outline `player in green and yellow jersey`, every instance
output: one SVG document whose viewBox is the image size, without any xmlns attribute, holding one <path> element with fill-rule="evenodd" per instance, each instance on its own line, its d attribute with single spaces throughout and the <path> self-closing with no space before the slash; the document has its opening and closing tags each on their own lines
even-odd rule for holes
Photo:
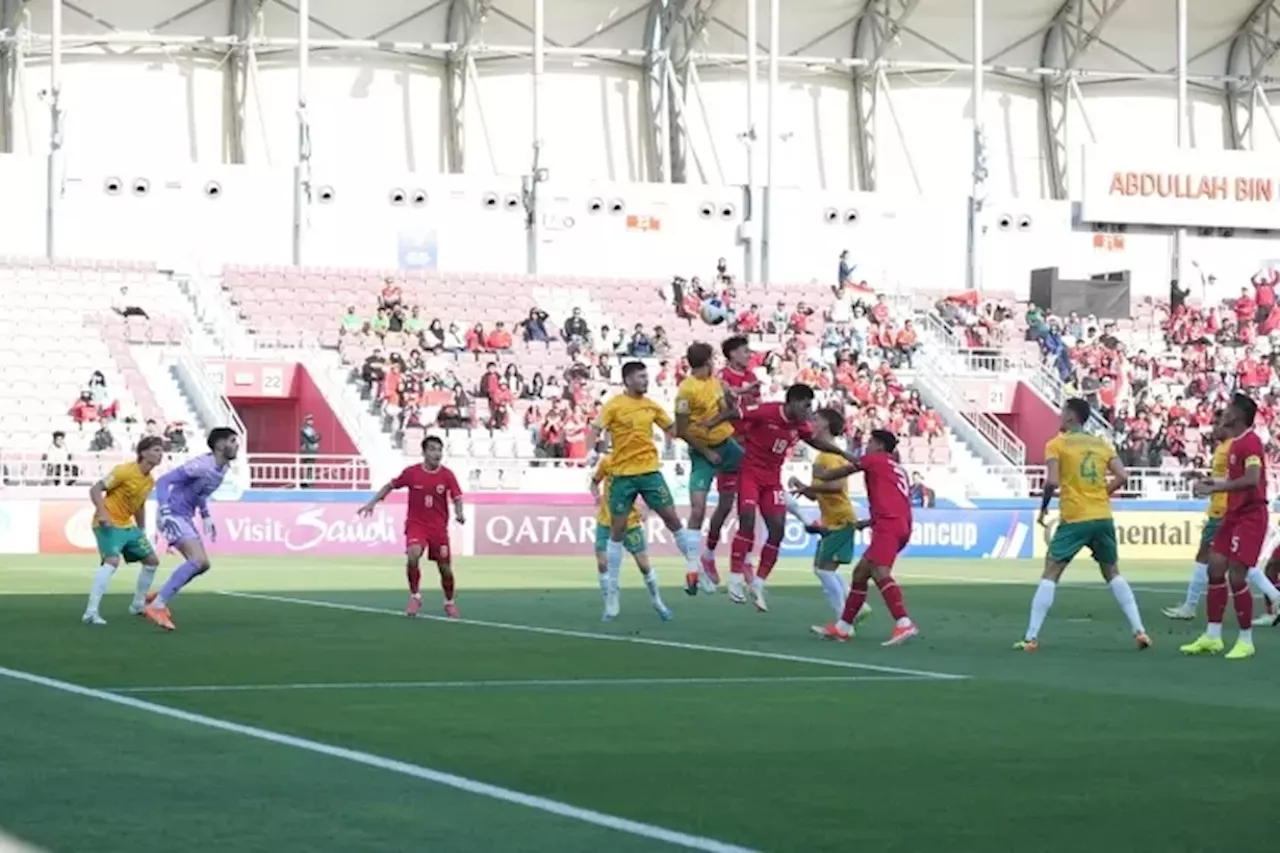
<svg viewBox="0 0 1280 853">
<path fill-rule="evenodd" d="M 743 453 L 741 446 L 733 439 L 734 425 L 727 420 L 709 428 L 702 426 L 721 414 L 728 405 L 722 384 L 713 371 L 714 350 L 709 344 L 698 342 L 688 347 L 686 357 L 691 373 L 680 383 L 675 402 L 676 435 L 688 444 L 690 459 L 690 514 L 687 520 L 687 528 L 701 535 L 709 494 L 714 479 L 718 486 L 718 503 L 712 518 L 710 533 L 717 539 L 724 522 L 735 503 L 736 491 L 736 476 Z M 701 557 L 699 571 L 686 574 L 686 594 L 696 595 L 699 589 L 710 594 L 716 591 L 715 561 L 709 549 L 700 544 Z"/>
<path fill-rule="evenodd" d="M 99 612 L 100 603 L 112 576 L 119 567 L 121 561 L 142 563 L 129 613 L 141 615 L 145 606 L 159 561 L 145 532 L 145 503 L 156 483 L 151 473 L 163 458 L 163 439 L 149 435 L 138 443 L 136 461 L 118 465 L 90 488 L 90 499 L 94 507 L 93 530 L 102 564 L 95 575 L 82 621 L 89 625 L 106 625 Z"/>
<path fill-rule="evenodd" d="M 607 431 L 612 443 L 612 468 L 608 507 L 611 514 L 610 536 L 606 548 L 607 567 L 615 576 L 620 573 L 628 517 L 638 496 L 664 523 L 686 561 L 686 573 L 698 573 L 699 532 L 685 529 L 674 507 L 674 499 L 661 471 L 661 461 L 653 436 L 654 426 L 669 434 L 674 433 L 674 421 L 659 404 L 647 397 L 648 377 L 646 366 L 640 360 L 623 363 L 621 372 L 624 392 L 609 399 L 602 408 L 596 422 L 591 425 L 590 444 L 595 452 L 603 452 L 602 437 Z"/>
<path fill-rule="evenodd" d="M 840 567 L 853 562 L 854 535 L 857 530 L 870 526 L 869 521 L 859 522 L 855 509 L 849 498 L 847 477 L 825 482 L 819 478 L 822 473 L 846 467 L 848 462 L 843 456 L 821 451 L 814 460 L 810 485 L 806 486 L 793 476 L 789 482 L 790 491 L 816 501 L 820 510 L 817 523 L 806 524 L 806 532 L 820 536 L 814 559 L 814 571 L 820 582 L 825 596 L 838 618 L 842 613 L 848 593 L 847 585 L 839 573 Z M 815 415 L 813 425 L 815 438 L 835 442 L 844 434 L 845 420 L 840 413 L 832 409 L 821 409 Z M 864 604 L 855 617 L 856 622 L 861 622 L 871 614 L 870 605 Z M 798 511 L 791 512 L 804 521 Z"/>
<path fill-rule="evenodd" d="M 1129 622 L 1139 649 L 1149 648 L 1151 641 L 1144 628 L 1132 588 L 1118 570 L 1118 551 L 1116 531 L 1110 503 L 1111 495 L 1128 483 L 1128 474 L 1109 441 L 1085 432 L 1084 426 L 1091 414 L 1089 404 L 1080 397 L 1066 400 L 1062 416 L 1062 432 L 1045 444 L 1046 478 L 1038 522 L 1045 527 L 1048 509 L 1055 492 L 1061 490 L 1060 517 L 1050 541 L 1043 574 L 1032 601 L 1029 625 L 1023 640 L 1015 644 L 1016 649 L 1030 651 L 1038 650 L 1038 635 L 1053 602 L 1057 585 L 1065 568 L 1084 547 L 1089 548 L 1103 576 Z"/>
<path fill-rule="evenodd" d="M 611 455 L 605 455 L 598 463 L 591 481 L 590 490 L 598 505 L 595 539 L 595 551 L 599 582 L 604 604 L 603 621 L 611 621 L 620 614 L 619 576 L 609 570 L 607 553 L 613 517 L 609 507 L 613 462 Z M 672 614 L 662 601 L 658 584 L 658 577 L 649 560 L 641 510 L 633 506 L 626 520 L 623 546 L 633 557 L 642 574 L 654 609 L 664 621 L 670 621 Z"/>
<path fill-rule="evenodd" d="M 1207 515 L 1195 559 L 1195 564 L 1183 604 L 1162 609 L 1167 618 L 1182 620 L 1191 620 L 1195 618 L 1199 601 L 1208 589 L 1208 567 L 1211 543 L 1227 511 L 1227 492 L 1217 492 L 1210 496 Z M 1232 439 L 1226 435 L 1222 428 L 1221 414 L 1213 425 L 1211 437 L 1216 442 L 1211 464 L 1211 478 L 1226 479 L 1228 474 L 1228 459 Z"/>
</svg>

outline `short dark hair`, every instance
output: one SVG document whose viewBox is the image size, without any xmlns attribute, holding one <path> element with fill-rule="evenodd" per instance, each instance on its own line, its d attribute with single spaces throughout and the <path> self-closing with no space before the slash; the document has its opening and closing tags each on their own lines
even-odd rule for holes
<svg viewBox="0 0 1280 853">
<path fill-rule="evenodd" d="M 1231 406 L 1235 408 L 1240 412 L 1247 427 L 1252 427 L 1255 421 L 1257 412 L 1257 404 L 1248 396 L 1242 393 L 1237 393 L 1232 397 Z"/>
<path fill-rule="evenodd" d="M 52 434 L 51 438 L 54 440 L 61 438 L 65 439 L 66 435 L 65 431 L 59 430 L 55 430 Z"/>
<path fill-rule="evenodd" d="M 817 411 L 816 416 L 824 421 L 829 431 L 833 435 L 843 435 L 845 428 L 845 420 L 842 414 L 834 409 L 830 408 L 824 408 Z"/>
<path fill-rule="evenodd" d="M 634 360 L 626 362 L 622 365 L 621 372 L 622 379 L 625 381 L 638 372 L 646 370 L 645 364 L 642 361 Z"/>
<path fill-rule="evenodd" d="M 744 347 L 749 347 L 750 343 L 746 336 L 736 335 L 725 339 L 721 345 L 721 349 L 722 353 L 727 360 L 732 353 Z"/>
<path fill-rule="evenodd" d="M 788 404 L 802 402 L 812 401 L 815 395 L 812 387 L 803 383 L 798 383 L 788 387 L 784 401 Z"/>
<path fill-rule="evenodd" d="M 424 453 L 427 449 L 427 448 L 433 445 L 438 446 L 443 450 L 444 445 L 443 441 L 440 437 L 433 435 L 429 435 L 424 438 L 421 444 L 421 449 Z"/>
<path fill-rule="evenodd" d="M 137 443 L 136 452 L 139 457 L 146 451 L 157 446 L 163 447 L 164 441 L 160 436 L 145 436 Z"/>
<path fill-rule="evenodd" d="M 210 431 L 207 438 L 207 445 L 210 451 L 215 451 L 218 444 L 223 441 L 235 438 L 238 434 L 235 429 L 228 427 L 217 427 Z"/>
<path fill-rule="evenodd" d="M 686 354 L 686 358 L 691 369 L 699 369 L 709 364 L 713 356 L 713 350 L 711 346 L 702 342 L 696 342 L 688 347 Z"/>
<path fill-rule="evenodd" d="M 884 448 L 885 452 L 891 454 L 895 452 L 898 444 L 897 436 L 889 430 L 877 429 L 870 432 L 870 437 L 878 442 Z"/>
<path fill-rule="evenodd" d="M 1082 398 L 1076 397 L 1068 399 L 1065 404 L 1065 408 L 1075 417 L 1078 422 L 1082 426 L 1088 422 L 1092 414 L 1092 410 L 1090 404 Z"/>
</svg>

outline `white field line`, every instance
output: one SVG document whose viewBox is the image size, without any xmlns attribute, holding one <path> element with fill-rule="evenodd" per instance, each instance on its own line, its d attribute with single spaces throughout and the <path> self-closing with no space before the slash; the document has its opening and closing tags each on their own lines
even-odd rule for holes
<svg viewBox="0 0 1280 853">
<path fill-rule="evenodd" d="M 650 638 L 518 624 L 466 619 L 454 619 L 442 616 L 419 614 L 416 618 L 448 623 L 563 637 L 651 646 L 832 667 L 893 675 L 942 680 L 964 680 L 970 677 L 965 675 L 862 663 L 826 658 L 697 644 Z M 239 598 L 323 608 L 343 611 L 393 616 L 404 619 L 403 611 L 329 601 L 233 591 L 220 591 L 216 594 Z"/>
<path fill-rule="evenodd" d="M 608 687 L 689 686 L 846 683 L 909 681 L 914 682 L 938 680 L 932 677 L 885 675 L 851 675 L 846 676 L 706 677 L 670 678 L 601 678 L 446 681 L 361 682 L 201 685 L 179 685 L 101 688 L 107 692 L 118 694 L 191 693 L 340 690 L 405 690 L 428 689 Z"/>
<path fill-rule="evenodd" d="M 508 789 L 448 773 L 371 754 L 173 708 L 0 666 L 0 676 L 66 693 L 117 705 L 211 729 L 232 733 L 260 741 L 293 748 L 441 785 L 483 797 L 525 807 L 563 818 L 688 849 L 716 853 L 756 853 L 751 849 L 566 804 L 561 802 Z"/>
<path fill-rule="evenodd" d="M 910 572 L 894 573 L 898 577 L 905 580 L 943 581 L 964 584 L 997 585 L 1037 585 L 1041 577 L 1037 568 L 1033 578 L 997 578 L 943 575 Z M 1108 587 L 1099 580 L 1096 584 L 1083 579 L 1061 583 L 1060 588 L 1109 591 Z M 1173 580 L 1166 582 L 1172 586 L 1161 588 L 1141 586 L 1132 586 L 1133 591 L 1148 594 L 1171 594 L 1177 591 L 1176 586 L 1180 581 Z"/>
</svg>

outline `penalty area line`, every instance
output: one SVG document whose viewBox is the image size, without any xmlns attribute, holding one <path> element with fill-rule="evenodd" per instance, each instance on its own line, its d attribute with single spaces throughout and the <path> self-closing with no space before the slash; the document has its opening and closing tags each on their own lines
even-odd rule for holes
<svg viewBox="0 0 1280 853">
<path fill-rule="evenodd" d="M 458 619 L 419 613 L 417 619 L 545 635 L 658 647 L 831 667 L 886 674 L 938 680 L 966 680 L 970 677 L 965 675 L 807 656 L 632 636 L 472 619 Z M 233 591 L 219 591 L 215 594 L 237 598 L 314 607 L 351 612 L 394 616 L 405 619 L 403 611 L 322 600 Z"/>
<path fill-rule="evenodd" d="M 571 820 L 704 853 L 758 853 L 752 849 L 571 805 L 539 796 L 531 795 L 449 773 L 376 755 L 178 709 L 1 666 L 0 677 L 185 722 L 197 726 L 231 733 L 252 739 L 341 760 L 441 785 L 468 793 L 528 808 Z"/>
<path fill-rule="evenodd" d="M 931 677 L 891 675 L 849 675 L 845 676 L 806 676 L 627 678 L 531 679 L 491 680 L 303 683 L 147 686 L 100 688 L 107 692 L 118 694 L 195 693 L 336 690 L 379 690 L 523 688 L 691 686 L 848 683 L 871 682 L 917 682 L 938 680 Z"/>
</svg>

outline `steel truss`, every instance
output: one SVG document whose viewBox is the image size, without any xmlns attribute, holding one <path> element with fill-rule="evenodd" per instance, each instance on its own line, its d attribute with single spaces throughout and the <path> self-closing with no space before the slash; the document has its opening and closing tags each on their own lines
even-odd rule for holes
<svg viewBox="0 0 1280 853">
<path fill-rule="evenodd" d="M 1262 114 L 1276 139 L 1280 141 L 1280 125 L 1270 102 L 1264 83 L 1270 79 L 1263 73 L 1280 52 L 1280 0 L 1262 0 L 1254 8 L 1232 40 L 1228 52 L 1226 71 L 1232 78 L 1225 87 L 1226 109 L 1234 147 L 1238 149 L 1254 149 L 1258 114 Z"/>
<path fill-rule="evenodd" d="M 886 55 L 905 24 L 919 4 L 919 0 L 868 0 L 855 23 L 852 50 L 853 56 L 863 63 L 853 69 L 853 93 L 857 118 L 856 150 L 858 188 L 865 191 L 875 191 L 878 185 L 877 155 L 879 107 L 882 101 L 891 119 L 917 190 L 921 190 L 920 179 L 907 141 L 898 121 L 886 72 Z"/>
</svg>

